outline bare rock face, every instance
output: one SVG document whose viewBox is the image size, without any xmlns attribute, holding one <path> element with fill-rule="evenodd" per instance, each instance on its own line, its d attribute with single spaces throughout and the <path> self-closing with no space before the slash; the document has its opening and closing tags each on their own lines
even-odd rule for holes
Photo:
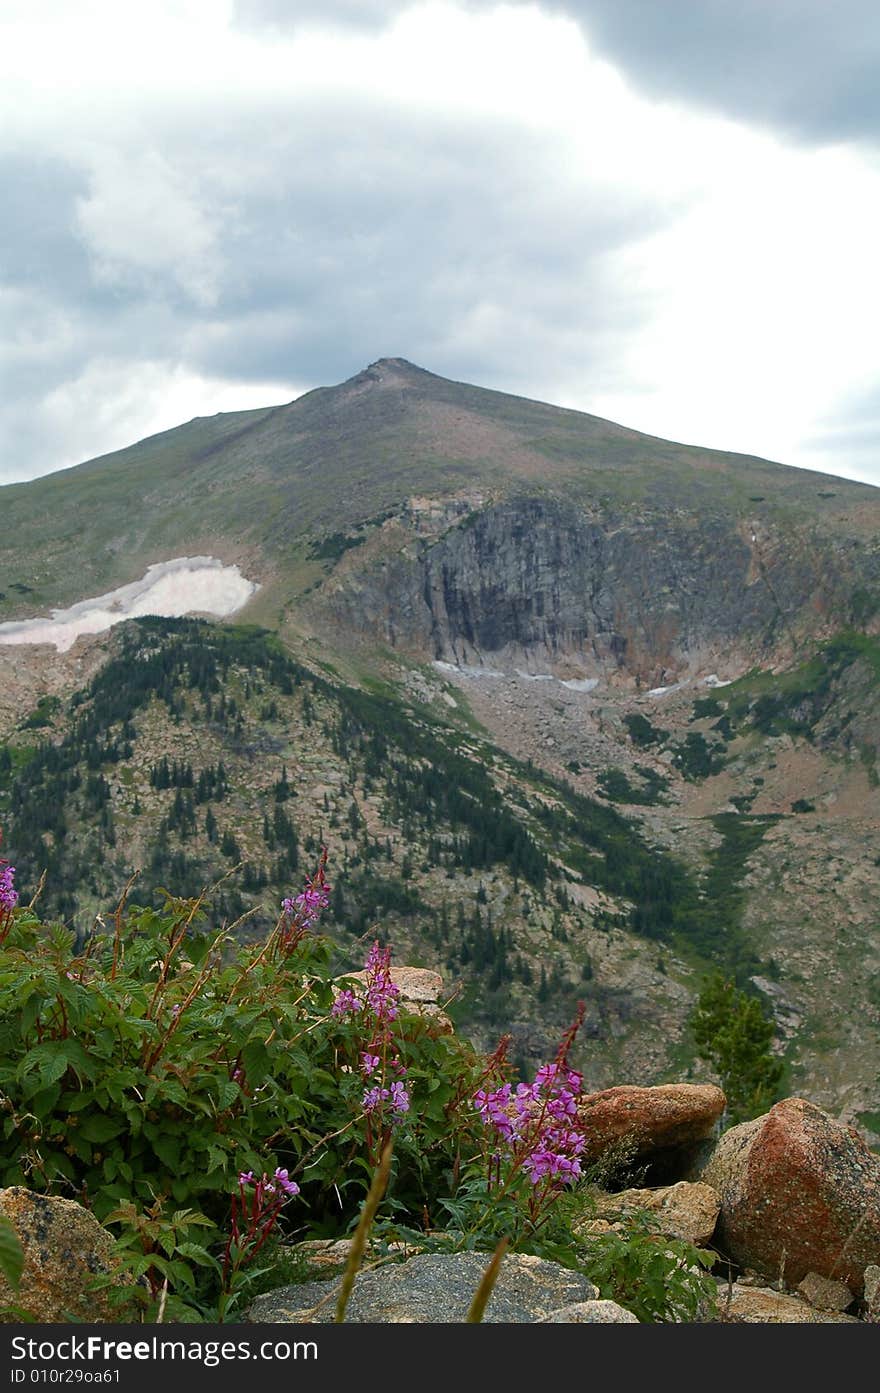
<svg viewBox="0 0 880 1393">
<path fill-rule="evenodd" d="M 695 1145 L 711 1137 L 726 1103 L 724 1092 L 712 1085 L 670 1084 L 651 1087 L 623 1085 L 585 1096 L 580 1103 L 580 1122 L 587 1135 L 586 1163 L 595 1162 L 615 1152 L 629 1161 L 655 1160 Z"/>
<path fill-rule="evenodd" d="M 419 1254 L 406 1261 L 361 1271 L 357 1276 L 346 1312 L 347 1323 L 459 1323 L 465 1320 L 474 1295 L 492 1256 L 487 1253 L 464 1252 L 453 1254 Z M 558 1264 L 524 1254 L 506 1254 L 483 1316 L 486 1323 L 530 1323 L 543 1320 L 561 1309 L 595 1301 L 599 1292 L 586 1278 Z M 264 1294 L 256 1300 L 245 1318 L 250 1322 L 330 1323 L 334 1320 L 338 1281 L 287 1286 Z"/>
<path fill-rule="evenodd" d="M 25 1262 L 19 1290 L 16 1294 L 0 1276 L 0 1307 L 9 1304 L 23 1309 L 41 1323 L 70 1321 L 107 1322 L 126 1319 L 125 1310 L 110 1299 L 108 1290 L 90 1291 L 93 1278 L 114 1272 L 113 1237 L 89 1212 L 73 1200 L 46 1196 L 15 1186 L 0 1191 L 0 1212 L 13 1224 L 24 1250 Z M 119 1288 L 132 1285 L 132 1278 L 120 1272 L 112 1284 Z"/>
<path fill-rule="evenodd" d="M 722 1209 L 715 1238 L 734 1261 L 795 1285 L 811 1273 L 843 1283 L 855 1293 L 861 1294 L 866 1265 L 880 1263 L 880 1160 L 870 1152 L 857 1133 L 838 1124 L 827 1113 L 803 1099 L 788 1098 L 759 1118 L 731 1129 L 723 1135 L 702 1172 L 701 1178 L 720 1192 Z"/>
<path fill-rule="evenodd" d="M 681 1240 L 700 1246 L 708 1243 L 713 1236 L 721 1205 L 720 1196 L 716 1190 L 704 1183 L 679 1182 L 674 1185 L 652 1189 L 628 1189 L 615 1194 L 601 1195 L 597 1202 L 597 1212 L 601 1219 L 624 1218 L 639 1211 L 650 1213 L 656 1222 L 658 1231 L 667 1237 Z"/>
<path fill-rule="evenodd" d="M 701 514 L 698 528 L 693 517 L 664 507 L 606 512 L 543 496 L 520 495 L 509 500 L 486 500 L 463 519 L 447 509 L 443 530 L 430 538 L 411 533 L 408 545 L 382 557 L 380 564 L 353 564 L 328 597 L 334 621 L 355 632 L 375 634 L 381 641 L 426 656 L 468 663 L 493 654 L 530 654 L 544 662 L 574 655 L 603 671 L 651 672 L 684 670 L 690 654 L 709 647 L 762 641 L 778 605 L 768 586 L 756 583 L 752 541 L 729 519 Z M 784 588 L 778 602 L 794 616 L 805 608 L 818 583 L 814 559 L 787 534 L 762 538 L 763 553 L 773 562 L 775 583 Z M 831 565 L 821 571 L 823 585 L 841 585 Z"/>
</svg>

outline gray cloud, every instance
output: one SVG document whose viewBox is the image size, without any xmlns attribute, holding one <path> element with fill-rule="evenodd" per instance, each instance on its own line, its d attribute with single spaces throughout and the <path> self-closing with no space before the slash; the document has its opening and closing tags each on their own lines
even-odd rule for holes
<svg viewBox="0 0 880 1393">
<path fill-rule="evenodd" d="M 880 11 L 875 0 L 700 0 L 537 0 L 540 8 L 578 20 L 591 44 L 645 92 L 703 106 L 752 123 L 765 123 L 793 137 L 815 142 L 880 139 Z M 380 29 L 412 6 L 416 0 L 296 0 L 237 0 L 236 14 L 243 27 L 272 27 L 288 31 L 308 25 L 347 26 L 366 31 Z M 460 8 L 491 10 L 499 0 L 456 0 Z M 535 4 L 535 0 L 505 0 L 510 4 Z"/>
<path fill-rule="evenodd" d="M 362 30 L 374 30 L 383 27 L 410 4 L 413 0 L 326 0 L 298 0 L 292 5 L 289 0 L 236 0 L 234 8 L 235 22 L 243 29 L 275 29 L 281 32 L 289 32 L 307 25 L 320 25 L 324 27 L 336 27 L 343 25 Z"/>
<path fill-rule="evenodd" d="M 700 103 L 752 122 L 765 122 L 811 141 L 880 138 L 880 13 L 874 0 L 690 0 L 546 0 L 549 5 L 580 20 L 595 46 L 639 84 L 662 95 Z"/>
</svg>

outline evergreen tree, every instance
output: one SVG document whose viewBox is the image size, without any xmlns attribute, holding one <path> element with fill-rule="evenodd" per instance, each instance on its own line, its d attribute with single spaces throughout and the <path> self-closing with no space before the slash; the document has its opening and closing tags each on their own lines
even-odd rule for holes
<svg viewBox="0 0 880 1393">
<path fill-rule="evenodd" d="M 783 1072 L 783 1063 L 775 1058 L 770 1049 L 774 1034 L 774 1023 L 766 1014 L 759 999 L 737 989 L 734 983 L 719 972 L 707 980 L 691 1016 L 691 1025 L 698 1052 L 718 1073 L 727 1098 L 728 1114 L 733 1124 L 752 1119 L 767 1110 L 776 1099 Z"/>
</svg>

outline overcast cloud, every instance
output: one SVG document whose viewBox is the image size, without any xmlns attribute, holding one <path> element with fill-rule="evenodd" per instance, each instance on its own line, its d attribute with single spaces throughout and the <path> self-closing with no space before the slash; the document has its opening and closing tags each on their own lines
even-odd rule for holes
<svg viewBox="0 0 880 1393">
<path fill-rule="evenodd" d="M 380 356 L 401 355 L 444 375 L 595 412 L 662 436 L 753 453 L 880 483 L 880 382 L 874 336 L 880 305 L 876 250 L 880 237 L 877 71 L 880 19 L 873 5 L 781 0 L 546 0 L 539 4 L 312 3 L 308 0 L 6 0 L 0 10 L 0 317 L 0 481 L 37 477 L 205 413 L 269 404 L 347 377 Z"/>
</svg>

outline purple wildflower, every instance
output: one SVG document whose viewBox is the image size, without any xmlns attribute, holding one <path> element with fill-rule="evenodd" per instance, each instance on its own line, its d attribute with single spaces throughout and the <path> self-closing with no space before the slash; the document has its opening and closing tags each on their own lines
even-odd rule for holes
<svg viewBox="0 0 880 1393">
<path fill-rule="evenodd" d="M 380 1086 L 375 1086 L 365 1091 L 362 1101 L 362 1105 L 365 1112 L 371 1113 L 380 1108 L 383 1102 L 390 1098 L 389 1090 Z"/>
<path fill-rule="evenodd" d="M 390 967 L 391 955 L 390 948 L 382 949 L 378 941 L 375 941 L 368 955 L 365 965 L 367 976 L 365 998 L 366 1004 L 379 1023 L 389 1022 L 397 1019 L 399 990 L 392 980 Z"/>
<path fill-rule="evenodd" d="M 584 1015 L 580 1008 L 575 1025 L 567 1034 L 555 1061 L 538 1069 L 533 1083 L 503 1084 L 492 1090 L 480 1089 L 472 1099 L 484 1125 L 494 1133 L 495 1146 L 499 1143 L 513 1165 L 521 1167 L 534 1186 L 545 1180 L 552 1191 L 579 1178 L 581 1174 L 580 1158 L 586 1144 L 585 1134 L 577 1128 L 578 1100 L 582 1087 L 582 1075 L 568 1068 L 564 1053 Z"/>
<path fill-rule="evenodd" d="M 19 900 L 19 893 L 14 889 L 13 880 L 16 871 L 13 866 L 5 864 L 0 872 L 0 911 L 12 912 Z"/>
<path fill-rule="evenodd" d="M 331 1007 L 331 1016 L 338 1019 L 350 1012 L 355 1013 L 361 1009 L 361 1003 L 351 989 L 344 989 L 338 993 Z"/>
<path fill-rule="evenodd" d="M 409 1111 L 410 1103 L 410 1096 L 402 1081 L 394 1081 L 390 1086 L 390 1098 L 392 1109 L 395 1113 L 402 1115 Z"/>
<path fill-rule="evenodd" d="M 361 1070 L 365 1077 L 369 1077 L 380 1064 L 380 1057 L 367 1052 L 362 1052 L 361 1057 Z"/>
<path fill-rule="evenodd" d="M 300 1193 L 300 1187 L 294 1182 L 289 1179 L 288 1169 L 284 1168 L 277 1168 L 275 1172 L 275 1178 L 279 1186 L 287 1195 L 292 1196 L 296 1195 Z"/>
</svg>

